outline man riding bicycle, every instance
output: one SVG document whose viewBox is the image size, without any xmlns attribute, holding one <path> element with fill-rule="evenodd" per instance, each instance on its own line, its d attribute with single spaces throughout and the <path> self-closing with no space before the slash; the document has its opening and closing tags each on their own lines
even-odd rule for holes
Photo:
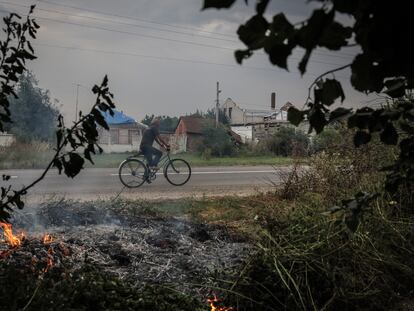
<svg viewBox="0 0 414 311">
<path fill-rule="evenodd" d="M 165 148 L 165 149 L 169 150 L 170 148 L 169 144 L 164 141 L 161 137 L 159 132 L 160 124 L 160 118 L 157 117 L 153 119 L 149 127 L 144 130 L 143 137 L 140 146 L 140 150 L 146 159 L 149 167 L 152 169 L 158 169 L 157 165 L 159 161 L 162 156 L 162 152 L 152 146 L 155 140 L 160 146 Z"/>
</svg>

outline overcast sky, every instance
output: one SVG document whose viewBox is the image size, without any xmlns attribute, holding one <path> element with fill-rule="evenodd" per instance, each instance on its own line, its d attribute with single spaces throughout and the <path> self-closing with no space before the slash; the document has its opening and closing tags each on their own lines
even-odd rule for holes
<svg viewBox="0 0 414 311">
<path fill-rule="evenodd" d="M 41 1 L 15 0 L 0 0 L 0 10 L 7 11 L 27 12 L 29 4 L 37 4 L 35 15 L 41 27 L 35 45 L 37 60 L 28 65 L 39 81 L 40 87 L 50 90 L 51 96 L 59 101 L 65 117 L 70 118 L 75 116 L 76 84 L 80 84 L 79 93 L 79 108 L 85 111 L 94 103 L 90 88 L 108 74 L 118 108 L 139 121 L 146 114 L 179 116 L 199 109 L 204 111 L 214 106 L 216 81 L 221 82 L 221 101 L 230 97 L 243 108 L 266 109 L 270 107 L 270 92 L 277 92 L 277 107 L 289 101 L 301 107 L 306 99 L 308 86 L 316 76 L 325 71 L 349 63 L 356 51 L 348 50 L 333 54 L 322 49 L 314 55 L 305 76 L 301 77 L 297 69 L 297 62 L 303 51 L 295 52 L 289 64 L 290 73 L 272 66 L 264 55 L 256 55 L 239 67 L 234 60 L 233 50 L 244 46 L 236 39 L 237 26 L 245 22 L 254 12 L 253 2 L 248 8 L 242 0 L 230 10 L 212 10 L 201 11 L 202 0 L 47 0 Z M 292 22 L 300 22 L 308 16 L 316 4 L 306 4 L 306 0 L 274 0 L 268 11 L 271 15 L 284 11 Z M 345 105 L 356 106 L 369 98 L 353 91 L 349 84 L 350 71 L 342 71 L 335 76 L 344 83 L 347 96 Z"/>
</svg>

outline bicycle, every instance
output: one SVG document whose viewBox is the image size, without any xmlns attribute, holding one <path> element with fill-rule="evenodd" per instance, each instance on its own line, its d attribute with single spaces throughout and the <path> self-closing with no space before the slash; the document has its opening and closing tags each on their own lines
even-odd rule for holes
<svg viewBox="0 0 414 311">
<path fill-rule="evenodd" d="M 154 170 L 149 167 L 142 153 L 141 152 L 126 159 L 120 165 L 118 173 L 121 183 L 128 188 L 136 188 L 141 186 L 145 182 L 150 183 L 156 179 L 157 173 L 162 166 L 163 170 L 163 174 L 169 183 L 175 186 L 181 186 L 187 183 L 191 176 L 191 167 L 188 162 L 182 159 L 178 158 L 171 159 L 169 150 L 161 157 L 158 166 L 158 168 Z"/>
</svg>

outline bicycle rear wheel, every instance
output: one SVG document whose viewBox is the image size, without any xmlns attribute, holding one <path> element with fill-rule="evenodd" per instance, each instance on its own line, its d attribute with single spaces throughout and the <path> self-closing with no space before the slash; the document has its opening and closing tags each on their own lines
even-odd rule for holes
<svg viewBox="0 0 414 311">
<path fill-rule="evenodd" d="M 146 181 L 147 171 L 146 165 L 141 161 L 137 159 L 128 159 L 121 163 L 119 170 L 119 176 L 121 183 L 125 186 L 129 188 L 136 188 L 142 185 Z"/>
<path fill-rule="evenodd" d="M 172 159 L 168 164 L 165 169 L 164 174 L 168 182 L 176 186 L 181 186 L 188 182 L 191 176 L 191 168 L 189 164 L 189 163 L 184 160 L 180 159 Z"/>
</svg>

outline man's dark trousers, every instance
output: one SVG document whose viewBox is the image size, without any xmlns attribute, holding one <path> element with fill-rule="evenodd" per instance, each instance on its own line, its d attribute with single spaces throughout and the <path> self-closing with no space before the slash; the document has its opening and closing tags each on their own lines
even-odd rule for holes
<svg viewBox="0 0 414 311">
<path fill-rule="evenodd" d="M 141 150 L 145 158 L 146 158 L 147 162 L 150 167 L 154 166 L 158 166 L 157 165 L 159 161 L 162 156 L 162 152 L 150 145 L 143 145 L 142 147 L 141 145 Z"/>
</svg>

